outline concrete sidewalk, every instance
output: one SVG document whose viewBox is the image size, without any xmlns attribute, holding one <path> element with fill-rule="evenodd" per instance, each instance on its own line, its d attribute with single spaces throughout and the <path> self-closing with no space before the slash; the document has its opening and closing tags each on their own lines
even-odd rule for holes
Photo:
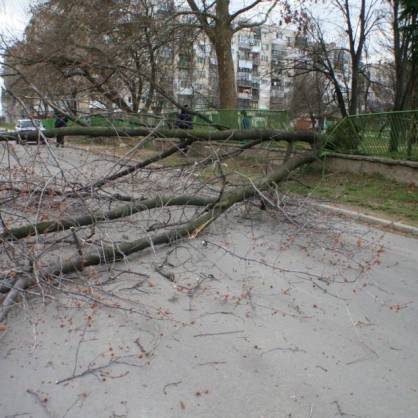
<svg viewBox="0 0 418 418">
<path fill-rule="evenodd" d="M 355 221 L 364 222 L 372 225 L 385 227 L 391 230 L 413 235 L 414 236 L 418 236 L 418 229 L 417 227 L 400 222 L 386 219 L 376 216 L 365 214 L 360 210 L 354 210 L 341 207 L 334 205 L 320 203 L 314 204 L 313 205 L 321 209 L 346 217 Z"/>
</svg>

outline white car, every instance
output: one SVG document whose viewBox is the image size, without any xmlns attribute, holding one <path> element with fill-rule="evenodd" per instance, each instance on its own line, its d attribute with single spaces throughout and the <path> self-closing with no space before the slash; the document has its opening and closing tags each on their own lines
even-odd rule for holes
<svg viewBox="0 0 418 418">
<path fill-rule="evenodd" d="M 38 131 L 39 132 L 45 130 L 40 120 L 33 119 L 21 119 L 16 122 L 15 129 L 18 135 L 16 142 L 19 143 L 27 143 L 28 139 L 27 133 Z M 38 134 L 38 138 L 34 140 L 38 143 L 41 138 L 40 134 Z M 43 139 L 42 142 L 45 143 L 45 139 Z"/>
</svg>

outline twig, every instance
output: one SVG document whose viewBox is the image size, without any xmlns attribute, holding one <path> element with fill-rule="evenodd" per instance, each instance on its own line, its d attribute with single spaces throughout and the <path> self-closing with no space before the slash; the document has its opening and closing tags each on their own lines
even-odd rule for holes
<svg viewBox="0 0 418 418">
<path fill-rule="evenodd" d="M 87 328 L 90 322 L 90 319 L 87 319 L 86 324 L 85 326 L 80 340 L 79 340 L 75 356 L 75 362 L 73 371 L 73 375 L 75 375 L 76 369 L 77 369 L 78 357 L 79 352 L 82 341 L 83 342 L 85 334 L 87 330 Z"/>
<path fill-rule="evenodd" d="M 263 355 L 269 353 L 273 351 L 285 351 L 298 352 L 302 352 L 306 353 L 306 351 L 297 347 L 293 348 L 287 348 L 278 347 L 271 349 L 260 354 Z"/>
<path fill-rule="evenodd" d="M 75 229 L 76 228 L 72 227 L 70 229 L 73 239 L 78 251 L 78 253 L 81 257 L 83 255 L 82 248 L 80 241 L 75 231 Z"/>
<path fill-rule="evenodd" d="M 240 330 L 238 331 L 231 331 L 215 333 L 209 333 L 199 334 L 193 335 L 193 337 L 197 337 L 212 336 L 223 335 L 239 333 L 245 332 L 244 330 Z"/>
<path fill-rule="evenodd" d="M 13 287 L 9 292 L 3 302 L 0 311 L 0 323 L 4 320 L 8 312 L 15 303 L 17 298 L 19 294 L 23 293 L 24 290 L 29 287 L 35 283 L 35 279 L 31 275 L 26 277 L 22 277 L 18 279 L 15 283 Z"/>
<path fill-rule="evenodd" d="M 197 364 L 197 366 L 214 365 L 222 364 L 226 364 L 226 362 L 224 361 L 210 361 L 212 362 L 201 363 Z"/>
<path fill-rule="evenodd" d="M 178 386 L 181 382 L 182 384 L 182 381 L 178 381 L 178 382 L 169 383 L 164 386 L 163 388 L 163 392 L 166 396 L 167 395 L 166 388 L 168 388 L 170 386 Z"/>
<path fill-rule="evenodd" d="M 117 361 L 111 360 L 106 365 L 100 366 L 97 367 L 92 369 L 88 369 L 76 375 L 73 375 L 69 377 L 59 380 L 55 381 L 55 384 L 59 384 L 76 379 L 77 378 L 82 377 L 89 374 L 93 374 L 104 369 L 108 367 L 112 364 L 116 362 Z"/>
<path fill-rule="evenodd" d="M 27 389 L 26 392 L 32 395 L 41 405 L 47 412 L 49 416 L 54 417 L 54 416 L 50 410 L 46 405 L 46 401 L 41 399 L 41 398 L 37 393 L 30 389 Z"/>
<path fill-rule="evenodd" d="M 89 368 L 78 374 L 59 380 L 55 381 L 55 384 L 59 384 L 76 379 L 77 378 L 82 377 L 89 374 L 93 374 L 115 364 L 124 364 L 135 367 L 139 367 L 137 365 L 121 361 L 120 360 L 124 359 L 133 358 L 137 358 L 137 355 L 129 355 L 121 357 L 109 360 L 107 364 L 93 368 Z M 119 378 L 124 376 L 130 372 L 125 372 L 118 376 L 109 376 L 115 378 Z"/>
<path fill-rule="evenodd" d="M 339 405 L 338 401 L 333 401 L 332 404 L 336 404 L 337 409 L 339 414 L 340 414 L 340 416 L 346 415 L 347 414 L 343 413 Z"/>
<path fill-rule="evenodd" d="M 334 401 L 330 404 L 336 404 L 337 409 L 340 416 L 349 416 L 359 418 L 364 418 L 366 417 L 350 414 L 343 412 L 340 406 L 339 405 L 338 401 Z"/>
<path fill-rule="evenodd" d="M 175 281 L 175 277 L 174 273 L 168 271 L 162 268 L 162 266 L 159 266 L 154 264 L 154 269 L 161 275 L 167 279 L 171 282 L 173 282 Z"/>
<path fill-rule="evenodd" d="M 199 316 L 202 317 L 203 317 L 207 315 L 214 315 L 219 314 L 226 315 L 230 315 L 234 316 L 238 318 L 242 321 L 244 322 L 245 320 L 241 317 L 233 312 L 220 311 L 218 312 L 208 312 L 201 315 Z"/>
<path fill-rule="evenodd" d="M 343 298 L 342 298 L 337 295 L 334 294 L 330 292 L 316 283 L 315 281 L 312 281 L 312 284 L 316 287 L 320 289 L 325 293 L 329 294 L 329 295 L 341 300 L 348 300 Z"/>
</svg>

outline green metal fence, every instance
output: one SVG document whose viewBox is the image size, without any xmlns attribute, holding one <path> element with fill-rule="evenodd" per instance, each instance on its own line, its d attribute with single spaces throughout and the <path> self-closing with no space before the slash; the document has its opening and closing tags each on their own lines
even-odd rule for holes
<svg viewBox="0 0 418 418">
<path fill-rule="evenodd" d="M 348 116 L 335 125 L 328 127 L 326 132 L 327 136 L 326 149 L 335 152 L 349 154 L 356 154 L 404 159 L 418 160 L 418 110 L 396 112 L 374 113 Z M 230 129 L 245 129 L 249 128 L 270 129 L 275 129 L 283 131 L 292 131 L 293 127 L 286 111 L 272 110 L 258 110 L 223 109 L 219 110 L 204 110 L 200 112 L 204 117 L 193 115 L 193 129 L 208 131 L 215 130 L 220 126 Z M 136 127 L 140 126 L 168 128 L 174 128 L 178 112 L 172 112 L 160 115 L 148 114 L 127 115 L 120 113 L 91 116 L 89 120 L 91 126 L 101 126 Z M 53 128 L 55 119 L 42 120 L 45 129 Z M 68 126 L 73 126 L 74 122 L 69 122 Z"/>
<path fill-rule="evenodd" d="M 129 127 L 133 128 L 138 127 L 155 127 L 164 122 L 165 118 L 161 115 L 149 114 L 146 113 L 142 114 L 140 113 L 135 115 L 131 114 L 118 113 L 120 112 L 108 115 L 93 115 L 87 118 L 82 119 L 84 123 L 88 122 L 89 126 L 98 127 Z M 51 119 L 43 119 L 42 123 L 45 129 L 54 129 L 55 118 Z M 77 126 L 77 122 L 70 121 L 66 124 L 70 127 Z"/>
<path fill-rule="evenodd" d="M 211 126 L 211 124 L 230 129 L 264 128 L 268 128 L 288 131 L 292 129 L 290 120 L 286 111 L 272 110 L 252 110 L 230 109 L 219 109 L 215 110 L 205 110 L 198 112 L 211 121 L 209 122 L 198 116 L 193 115 L 193 128 L 200 130 L 217 130 L 216 126 Z M 177 115 L 176 111 L 166 115 L 168 128 L 174 128 Z"/>
<path fill-rule="evenodd" d="M 273 110 L 251 110 L 229 109 L 221 110 L 207 110 L 199 111 L 204 117 L 193 115 L 193 129 L 208 131 L 209 130 L 218 130 L 218 127 L 223 127 L 228 129 L 267 128 L 288 131 L 293 129 L 288 115 L 285 111 Z M 146 113 L 133 115 L 128 115 L 121 113 L 117 113 L 109 115 L 92 115 L 89 119 L 89 126 L 112 127 L 135 127 L 144 126 L 148 127 L 175 128 L 175 124 L 178 112 L 172 112 L 159 115 Z M 43 126 L 47 129 L 53 129 L 54 125 L 55 119 L 44 119 Z M 76 124 L 70 121 L 67 126 L 73 126 Z"/>
<path fill-rule="evenodd" d="M 356 154 L 418 160 L 418 110 L 411 111 L 407 111 L 365 114 L 348 116 L 327 130 L 328 136 L 326 148 L 336 152 L 348 154 Z"/>
</svg>

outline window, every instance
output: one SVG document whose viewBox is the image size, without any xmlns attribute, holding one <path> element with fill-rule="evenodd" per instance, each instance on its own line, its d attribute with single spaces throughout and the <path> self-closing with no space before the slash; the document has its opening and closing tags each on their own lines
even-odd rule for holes
<svg viewBox="0 0 418 418">
<path fill-rule="evenodd" d="M 191 88 L 191 82 L 187 80 L 184 80 L 180 81 L 180 88 Z"/>
<path fill-rule="evenodd" d="M 239 35 L 239 41 L 243 43 L 248 43 L 252 44 L 254 43 L 253 38 L 252 36 L 246 35 L 241 35 L 243 34 Z"/>
<path fill-rule="evenodd" d="M 161 56 L 167 58 L 171 58 L 172 56 L 173 55 L 171 50 L 167 48 L 161 48 L 159 51 Z"/>
<path fill-rule="evenodd" d="M 283 85 L 283 84 L 282 80 L 272 80 L 271 84 L 273 88 L 274 87 L 282 87 Z"/>
<path fill-rule="evenodd" d="M 179 71 L 178 75 L 178 79 L 180 80 L 184 80 L 188 78 L 189 78 L 190 74 L 188 71 Z"/>
<path fill-rule="evenodd" d="M 261 61 L 266 62 L 270 61 L 269 60 L 269 57 L 266 55 L 262 55 L 261 57 Z"/>
</svg>

